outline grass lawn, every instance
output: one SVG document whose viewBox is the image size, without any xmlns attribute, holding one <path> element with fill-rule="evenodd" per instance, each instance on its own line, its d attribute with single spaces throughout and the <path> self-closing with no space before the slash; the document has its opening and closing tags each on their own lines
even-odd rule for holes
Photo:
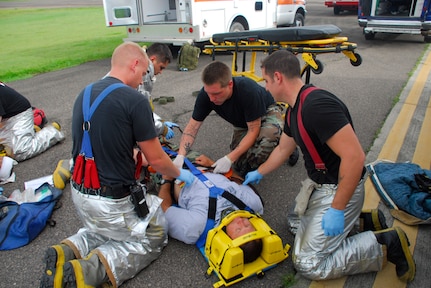
<svg viewBox="0 0 431 288">
<path fill-rule="evenodd" d="M 34 75 L 78 65 L 90 61 L 104 59 L 110 57 L 115 47 L 121 43 L 126 36 L 125 27 L 106 27 L 105 23 L 103 7 L 92 7 L 90 8 L 33 9 L 0 9 L 0 42 L 2 47 L 0 51 L 0 81 L 7 82 L 28 78 Z"/>
</svg>

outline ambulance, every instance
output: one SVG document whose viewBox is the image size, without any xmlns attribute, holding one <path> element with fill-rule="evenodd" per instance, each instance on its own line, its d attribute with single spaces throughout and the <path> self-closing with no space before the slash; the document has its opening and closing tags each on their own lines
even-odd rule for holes
<svg viewBox="0 0 431 288">
<path fill-rule="evenodd" d="M 363 28 L 363 32 L 366 40 L 371 40 L 375 38 L 376 33 L 407 34 L 418 35 L 423 36 L 426 43 L 431 43 L 431 0 L 360 0 L 358 11 L 358 25 Z"/>
<path fill-rule="evenodd" d="M 229 32 L 273 28 L 283 26 L 303 26 L 306 14 L 305 0 L 103 0 L 106 26 L 110 27 L 119 26 L 126 26 L 127 36 L 123 41 L 144 42 L 158 42 L 180 46 L 187 42 L 191 44 L 208 41 L 213 34 Z"/>
</svg>

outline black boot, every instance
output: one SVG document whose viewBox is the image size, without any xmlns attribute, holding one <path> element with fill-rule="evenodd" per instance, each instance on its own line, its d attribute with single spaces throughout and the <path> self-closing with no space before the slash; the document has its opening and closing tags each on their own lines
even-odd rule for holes
<svg viewBox="0 0 431 288">
<path fill-rule="evenodd" d="M 290 156 L 288 160 L 288 164 L 291 166 L 294 166 L 297 162 L 299 158 L 299 150 L 297 146 L 294 151 Z"/>
<path fill-rule="evenodd" d="M 100 261 L 98 255 L 90 253 L 85 259 L 76 260 L 78 259 L 69 261 L 64 264 L 64 268 L 63 287 L 67 288 L 88 287 L 98 287 L 108 281 L 106 271 L 103 265 Z"/>
<path fill-rule="evenodd" d="M 386 246 L 387 252 L 387 260 L 391 262 L 396 265 L 396 271 L 397 275 L 400 280 L 405 282 L 409 282 L 413 280 L 415 276 L 415 263 L 409 249 L 410 244 L 406 234 L 399 226 L 394 228 L 390 228 L 376 232 L 375 233 L 376 238 L 379 243 Z"/>
<path fill-rule="evenodd" d="M 385 217 L 382 211 L 381 211 L 377 209 L 373 209 L 369 210 L 363 210 L 359 216 L 360 220 L 360 230 L 361 232 L 366 231 L 376 231 L 383 230 L 388 228 Z"/>
<path fill-rule="evenodd" d="M 64 244 L 60 244 L 49 247 L 46 252 L 44 260 L 46 264 L 45 272 L 42 277 L 40 285 L 41 288 L 56 288 L 62 287 L 63 273 L 63 269 L 64 263 L 75 258 L 73 250 L 68 246 Z"/>
</svg>

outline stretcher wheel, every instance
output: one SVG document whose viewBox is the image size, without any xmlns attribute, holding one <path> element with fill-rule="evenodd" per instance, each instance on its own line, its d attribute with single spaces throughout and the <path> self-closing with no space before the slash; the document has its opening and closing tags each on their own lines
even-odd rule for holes
<svg viewBox="0 0 431 288">
<path fill-rule="evenodd" d="M 262 279 L 265 275 L 266 274 L 262 271 L 260 272 L 259 272 L 256 274 L 258 279 Z"/>
<path fill-rule="evenodd" d="M 52 227 L 54 227 L 56 225 L 56 221 L 52 219 L 48 219 L 47 222 L 48 225 Z"/>
<path fill-rule="evenodd" d="M 362 61 L 362 60 L 361 56 L 357 53 L 354 53 L 355 58 L 356 56 L 356 61 L 350 60 L 350 63 L 354 66 L 356 67 L 357 66 L 361 65 Z"/>
<path fill-rule="evenodd" d="M 315 58 L 315 62 L 317 66 L 317 67 L 315 70 L 311 65 L 310 67 L 313 72 L 313 73 L 317 74 L 321 74 L 323 71 L 323 63 L 320 61 L 316 59 Z"/>
</svg>

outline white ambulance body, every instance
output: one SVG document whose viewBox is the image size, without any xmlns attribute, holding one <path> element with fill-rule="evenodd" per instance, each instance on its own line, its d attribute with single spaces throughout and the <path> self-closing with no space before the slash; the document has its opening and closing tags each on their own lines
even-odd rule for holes
<svg viewBox="0 0 431 288">
<path fill-rule="evenodd" d="M 106 23 L 107 27 L 122 26 L 127 26 L 127 37 L 124 41 L 143 42 L 159 42 L 180 46 L 186 42 L 193 43 L 208 41 L 214 33 L 219 33 L 270 28 L 281 26 L 303 26 L 306 12 L 305 5 L 305 0 L 103 0 Z"/>
</svg>

